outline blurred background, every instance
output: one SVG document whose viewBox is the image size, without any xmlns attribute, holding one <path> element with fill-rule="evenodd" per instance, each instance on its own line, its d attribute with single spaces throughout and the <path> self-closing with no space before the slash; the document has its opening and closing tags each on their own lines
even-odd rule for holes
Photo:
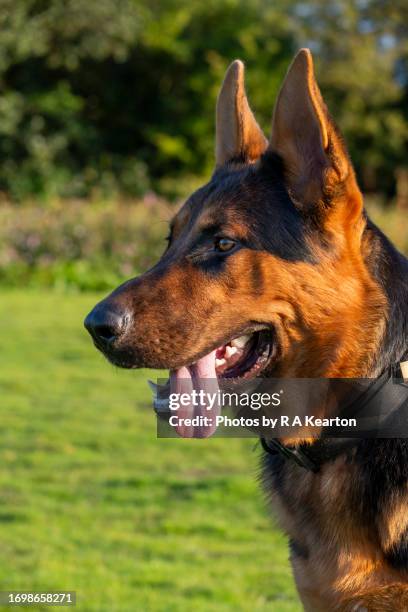
<svg viewBox="0 0 408 612">
<path fill-rule="evenodd" d="M 392 232 L 396 208 L 405 213 L 408 207 L 408 6 L 404 0 L 319 1 L 265 0 L 152 1 L 136 0 L 0 0 L 0 281 L 8 284 L 67 285 L 85 289 L 109 288 L 116 282 L 148 266 L 162 248 L 161 239 L 168 210 L 209 177 L 213 167 L 215 99 L 227 65 L 237 56 L 247 63 L 247 92 L 265 133 L 269 133 L 273 105 L 280 83 L 297 48 L 308 45 L 314 53 L 318 80 L 331 111 L 345 135 L 363 189 L 370 203 L 387 207 Z M 396 236 L 399 246 L 408 248 L 407 239 Z"/>
<path fill-rule="evenodd" d="M 371 215 L 404 252 L 408 253 L 408 5 L 405 0 L 301 1 L 287 0 L 0 0 L 0 332 L 0 401 L 3 427 L 0 432 L 0 474 L 1 588 L 45 590 L 77 589 L 79 609 L 90 610 L 265 610 L 300 610 L 287 561 L 286 543 L 272 523 L 255 480 L 258 452 L 248 440 L 179 441 L 155 439 L 155 424 L 145 383 L 146 373 L 115 372 L 95 351 L 82 329 L 82 318 L 103 293 L 150 266 L 163 250 L 166 221 L 185 196 L 209 177 L 213 167 L 215 99 L 227 65 L 238 56 L 247 63 L 247 93 L 262 127 L 269 133 L 273 104 L 286 69 L 299 46 L 313 49 L 318 80 L 330 110 L 345 135 Z"/>
</svg>

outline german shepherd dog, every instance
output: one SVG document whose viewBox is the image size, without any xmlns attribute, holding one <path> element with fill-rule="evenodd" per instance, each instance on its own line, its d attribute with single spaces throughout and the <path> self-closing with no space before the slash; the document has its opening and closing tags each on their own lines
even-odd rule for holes
<svg viewBox="0 0 408 612">
<path fill-rule="evenodd" d="M 275 104 L 271 137 L 267 141 L 250 110 L 244 87 L 244 66 L 238 59 L 229 66 L 218 98 L 216 117 L 216 167 L 211 180 L 190 197 L 171 221 L 167 249 L 158 263 L 147 273 L 122 285 L 95 307 L 84 322 L 96 345 L 114 365 L 126 368 L 167 368 L 175 379 L 180 376 L 193 379 L 236 377 L 379 378 L 392 366 L 408 359 L 408 262 L 367 217 L 353 168 L 340 134 L 328 112 L 316 82 L 310 50 L 301 49 L 291 64 Z M 263 453 L 263 481 L 290 542 L 290 557 L 303 608 L 311 612 L 408 610 L 408 441 L 404 439 L 356 439 L 353 445 L 331 451 L 330 441 L 302 439 L 289 443 L 280 439 L 281 450 L 300 448 L 312 458 L 317 469 L 309 470 L 279 453 Z"/>
</svg>

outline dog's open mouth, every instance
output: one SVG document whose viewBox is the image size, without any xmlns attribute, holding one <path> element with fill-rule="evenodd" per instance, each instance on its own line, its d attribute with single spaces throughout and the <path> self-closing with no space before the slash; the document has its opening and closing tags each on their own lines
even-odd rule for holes
<svg viewBox="0 0 408 612">
<path fill-rule="evenodd" d="M 176 422 L 174 428 L 181 437 L 209 437 L 216 431 L 216 420 L 221 410 L 219 401 L 218 392 L 223 380 L 247 380 L 260 376 L 263 371 L 276 360 L 277 350 L 272 331 L 264 328 L 259 328 L 241 335 L 237 336 L 200 358 L 192 364 L 171 371 L 168 383 L 162 388 L 158 388 L 153 384 L 153 390 L 156 396 L 155 403 L 156 409 L 166 411 L 169 405 L 168 398 L 188 398 L 178 408 Z"/>
<path fill-rule="evenodd" d="M 215 371 L 218 378 L 253 378 L 260 374 L 276 355 L 276 347 L 270 330 L 263 329 L 252 333 L 243 335 L 235 338 L 226 344 L 219 347 L 215 352 Z"/>
</svg>

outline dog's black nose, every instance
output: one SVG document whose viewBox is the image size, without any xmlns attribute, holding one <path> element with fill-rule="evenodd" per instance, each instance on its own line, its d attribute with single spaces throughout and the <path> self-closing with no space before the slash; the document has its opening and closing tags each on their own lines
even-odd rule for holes
<svg viewBox="0 0 408 612">
<path fill-rule="evenodd" d="M 125 312 L 121 312 L 101 302 L 89 313 L 84 322 L 85 327 L 99 346 L 103 348 L 114 343 L 116 339 L 120 337 L 124 332 L 127 326 L 130 316 Z"/>
</svg>

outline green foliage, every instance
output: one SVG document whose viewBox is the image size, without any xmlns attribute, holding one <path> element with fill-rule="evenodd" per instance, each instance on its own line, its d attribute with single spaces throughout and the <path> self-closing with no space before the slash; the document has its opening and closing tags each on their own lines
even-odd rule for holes
<svg viewBox="0 0 408 612">
<path fill-rule="evenodd" d="M 310 0 L 306 3 L 295 0 L 270 2 L 261 0 L 162 0 L 158 3 L 145 0 L 28 0 L 22 2 L 0 0 L 0 190 L 16 201 L 34 196 L 45 197 L 111 196 L 119 193 L 139 197 L 151 189 L 175 198 L 188 192 L 188 186 L 210 173 L 213 166 L 214 107 L 218 89 L 228 62 L 239 56 L 247 62 L 249 96 L 265 130 L 269 132 L 273 102 L 289 62 L 298 46 L 309 45 L 315 52 L 319 80 L 330 107 L 346 134 L 364 189 L 392 192 L 395 167 L 406 165 L 408 134 L 408 81 L 407 4 L 401 0 L 391 3 L 368 0 L 363 2 Z"/>
<path fill-rule="evenodd" d="M 262 89 L 255 87 L 263 107 L 268 93 L 268 116 L 278 81 L 290 57 L 290 40 L 282 12 L 259 1 L 213 0 L 206 3 L 168 0 L 153 4 L 144 0 L 89 0 L 55 0 L 48 2 L 33 0 L 17 3 L 1 0 L 0 35 L 0 83 L 3 91 L 0 100 L 0 188 L 15 200 L 35 195 L 85 196 L 96 190 L 103 195 L 120 192 L 135 196 L 141 196 L 151 185 L 176 195 L 181 191 L 179 177 L 188 173 L 201 176 L 209 172 L 212 166 L 214 106 L 217 90 L 227 63 L 237 55 L 246 58 L 251 67 L 253 84 L 264 82 Z"/>
<path fill-rule="evenodd" d="M 55 201 L 49 206 L 30 206 L 18 207 L 7 205 L 0 206 L 0 285 L 14 287 L 52 287 L 61 289 L 110 291 L 120 283 L 147 270 L 158 260 L 165 247 L 165 237 L 168 232 L 168 221 L 176 209 L 162 200 L 150 195 L 139 201 L 117 203 L 113 201 L 97 203 L 78 201 Z M 408 231 L 405 212 L 381 205 L 380 201 L 368 199 L 368 210 L 373 219 L 403 252 L 408 254 Z"/>
<path fill-rule="evenodd" d="M 0 283 L 11 286 L 35 286 L 72 287 L 82 290 L 108 290 L 130 277 L 138 274 L 153 265 L 165 248 L 165 236 L 168 230 L 167 222 L 171 214 L 171 208 L 158 198 L 148 195 L 144 200 L 132 203 L 121 203 L 107 202 L 99 204 L 83 202 L 59 201 L 48 207 L 32 206 L 17 208 L 11 205 L 0 207 Z"/>
<path fill-rule="evenodd" d="M 221 439 L 207 440 L 157 439 L 155 421 L 146 380 L 148 372 L 115 370 L 98 354 L 82 326 L 82 319 L 102 295 L 60 295 L 55 292 L 3 292 L 0 304 L 0 329 L 2 340 L 0 356 L 0 391 L 2 414 L 0 437 L 0 539 L 0 578 L 3 589 L 46 591 L 74 589 L 77 593 L 77 610 L 89 612 L 184 612 L 189 609 L 204 612 L 256 611 L 301 612 L 288 564 L 287 544 L 281 532 L 275 529 L 255 478 L 259 453 L 253 451 L 254 440 Z"/>
<path fill-rule="evenodd" d="M 302 45 L 310 46 L 315 53 L 318 80 L 330 110 L 344 134 L 364 191 L 376 191 L 388 193 L 393 189 L 397 168 L 407 165 L 408 133 L 408 3 L 401 1 L 389 3 L 370 0 L 359 2 L 344 0 L 328 3 L 324 0 L 310 0 L 307 4 L 295 3 L 294 14 L 296 21 L 297 38 Z"/>
</svg>

